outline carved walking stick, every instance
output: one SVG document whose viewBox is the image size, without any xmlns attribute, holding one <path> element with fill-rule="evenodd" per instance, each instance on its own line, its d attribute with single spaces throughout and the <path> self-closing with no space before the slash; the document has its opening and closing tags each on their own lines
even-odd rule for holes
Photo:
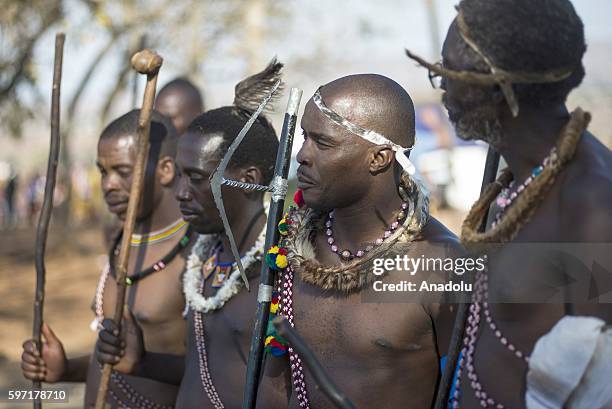
<svg viewBox="0 0 612 409">
<path fill-rule="evenodd" d="M 64 33 L 57 33 L 55 40 L 54 73 L 52 87 L 51 122 L 50 148 L 42 209 L 38 223 L 35 250 L 36 287 L 34 307 L 33 338 L 37 350 L 42 352 L 41 343 L 41 329 L 43 321 L 43 312 L 46 274 L 44 261 L 49 224 L 51 216 L 60 147 L 60 98 L 63 52 L 65 37 Z M 33 381 L 32 390 L 41 390 L 41 381 Z M 43 408 L 40 400 L 36 399 L 33 405 L 35 409 Z"/>
<path fill-rule="evenodd" d="M 146 163 L 149 147 L 149 138 L 151 118 L 155 96 L 158 73 L 163 61 L 162 57 L 147 49 L 146 49 L 135 54 L 131 60 L 132 67 L 139 73 L 147 75 L 147 82 L 145 88 L 143 102 L 138 121 L 137 154 L 126 217 L 123 229 L 123 233 L 116 271 L 117 296 L 113 320 L 120 325 L 122 319 L 125 299 L 127 270 L 130 250 L 130 241 L 133 231 L 143 189 Z M 105 402 L 112 369 L 112 365 L 104 364 L 96 401 L 96 409 L 103 409 Z"/>
</svg>

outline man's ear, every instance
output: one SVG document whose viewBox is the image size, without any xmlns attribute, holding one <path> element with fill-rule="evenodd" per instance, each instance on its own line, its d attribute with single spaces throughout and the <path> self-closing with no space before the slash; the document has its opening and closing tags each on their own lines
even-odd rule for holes
<svg viewBox="0 0 612 409">
<path fill-rule="evenodd" d="M 514 119 L 512 114 L 511 109 L 501 88 L 499 85 L 494 85 L 492 88 L 491 95 L 490 97 L 493 103 L 486 108 L 490 111 L 489 115 L 494 115 L 498 118 L 505 118 Z"/>
<path fill-rule="evenodd" d="M 388 146 L 383 145 L 379 146 L 375 146 L 370 148 L 369 155 L 369 171 L 373 174 L 377 174 L 385 171 L 393 164 L 394 160 L 394 151 Z"/>
<path fill-rule="evenodd" d="M 247 183 L 254 184 L 263 184 L 263 175 L 260 169 L 254 166 L 250 166 L 240 170 L 240 181 Z"/>
<path fill-rule="evenodd" d="M 173 158 L 169 156 L 164 156 L 158 160 L 156 172 L 157 172 L 157 177 L 161 185 L 166 187 L 171 185 L 174 181 L 176 174 L 175 163 Z"/>
</svg>

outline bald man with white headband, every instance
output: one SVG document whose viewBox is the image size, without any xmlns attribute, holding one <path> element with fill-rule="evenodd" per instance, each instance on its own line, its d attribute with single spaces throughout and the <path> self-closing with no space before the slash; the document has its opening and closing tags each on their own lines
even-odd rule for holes
<svg viewBox="0 0 612 409">
<path fill-rule="evenodd" d="M 272 312 L 286 317 L 309 345 L 339 388 L 360 408 L 430 408 L 439 376 L 439 350 L 445 350 L 452 314 L 449 304 L 442 304 L 442 296 L 428 297 L 425 292 L 399 295 L 383 291 L 401 283 L 443 280 L 438 271 L 414 271 L 413 275 L 394 264 L 404 257 L 452 257 L 462 252 L 456 237 L 429 214 L 427 194 L 414 177 L 414 168 L 407 157 L 415 139 L 414 107 L 410 96 L 399 84 L 381 75 L 363 74 L 343 77 L 320 88 L 306 105 L 301 123 L 305 140 L 299 152 L 297 207 L 290 210 L 279 226 L 282 239 L 270 252 L 267 258 L 268 263 L 280 270 Z M 269 354 L 265 372 L 275 372 L 284 362 L 286 377 L 290 379 L 289 408 L 332 408 L 298 355 L 273 330 L 265 338 Z M 382 259 L 387 262 L 385 272 L 379 271 Z M 266 407 L 265 396 L 260 396 L 261 407 Z"/>
</svg>

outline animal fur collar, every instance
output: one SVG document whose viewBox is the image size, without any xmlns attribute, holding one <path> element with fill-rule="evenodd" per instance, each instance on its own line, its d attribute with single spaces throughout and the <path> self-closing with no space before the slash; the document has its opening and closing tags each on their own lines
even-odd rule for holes
<svg viewBox="0 0 612 409">
<path fill-rule="evenodd" d="M 428 219 L 428 199 L 422 188 L 413 179 L 407 182 L 403 176 L 399 191 L 403 199 L 409 203 L 408 214 L 403 224 L 388 238 L 380 246 L 376 247 L 362 258 L 357 258 L 347 263 L 339 265 L 322 265 L 316 258 L 314 246 L 314 239 L 318 231 L 324 230 L 324 215 L 308 208 L 291 210 L 287 216 L 291 221 L 290 228 L 287 234 L 281 241 L 281 246 L 286 249 L 289 265 L 302 281 L 316 286 L 326 290 L 331 290 L 348 293 L 360 290 L 365 286 L 374 281 L 375 276 L 372 272 L 374 259 L 384 257 L 390 257 L 406 244 L 417 240 L 423 227 Z"/>
</svg>

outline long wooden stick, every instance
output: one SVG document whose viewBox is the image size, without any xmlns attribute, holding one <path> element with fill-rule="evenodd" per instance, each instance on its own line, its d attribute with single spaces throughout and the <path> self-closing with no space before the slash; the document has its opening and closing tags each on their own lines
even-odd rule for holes
<svg viewBox="0 0 612 409">
<path fill-rule="evenodd" d="M 38 222 L 35 249 L 36 288 L 34 306 L 33 337 L 37 350 L 41 352 L 41 331 L 42 327 L 46 272 L 44 259 L 49 226 L 53 204 L 54 193 L 60 147 L 60 96 L 63 54 L 65 35 L 57 32 L 55 42 L 54 73 L 52 87 L 51 110 L 51 124 L 50 147 L 43 203 L 40 217 Z M 32 390 L 41 390 L 41 381 L 33 381 Z M 33 402 L 34 409 L 42 409 L 42 402 L 38 399 Z"/>
<path fill-rule="evenodd" d="M 144 176 L 149 147 L 149 138 L 151 118 L 155 96 L 158 73 L 163 61 L 162 57 L 151 51 L 146 49 L 135 54 L 131 59 L 132 66 L 137 72 L 147 75 L 147 81 L 144 93 L 142 108 L 140 112 L 138 123 L 137 148 L 137 157 L 133 177 L 126 217 L 123 229 L 123 233 L 118 261 L 116 268 L 117 274 L 116 279 L 117 295 L 113 320 L 120 325 L 123 315 L 125 299 L 127 270 L 130 252 L 130 242 L 134 228 L 137 214 L 144 185 Z M 109 363 L 104 365 L 96 400 L 96 409 L 104 409 L 112 367 Z"/>
<path fill-rule="evenodd" d="M 138 85 L 139 81 L 138 72 L 134 72 L 134 75 L 132 85 L 132 98 L 131 107 L 136 109 L 138 97 Z M 142 34 L 139 39 L 138 43 L 138 47 L 137 50 L 141 50 L 145 49 L 146 45 L 146 35 Z"/>
<path fill-rule="evenodd" d="M 459 304 L 452 332 L 445 368 L 437 393 L 435 405 L 435 409 L 447 409 L 448 403 L 458 360 L 462 349 L 465 327 L 469 311 L 470 303 L 466 303 Z M 481 187 L 481 196 L 487 186 L 496 180 L 500 156 L 493 148 L 489 147 Z M 484 231 L 486 227 L 486 223 L 488 216 L 488 212 L 483 219 L 483 223 L 479 228 L 480 231 Z"/>
</svg>

